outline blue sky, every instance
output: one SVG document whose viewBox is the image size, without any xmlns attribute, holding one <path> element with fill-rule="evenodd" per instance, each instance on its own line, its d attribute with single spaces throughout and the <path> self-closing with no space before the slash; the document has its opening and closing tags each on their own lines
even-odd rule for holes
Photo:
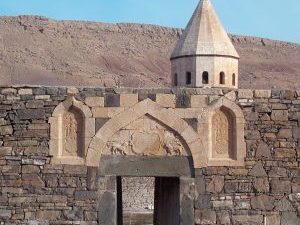
<svg viewBox="0 0 300 225">
<path fill-rule="evenodd" d="M 185 27 L 199 0 L 0 0 L 0 15 L 4 16 L 27 15 L 40 15 L 56 19 L 87 20 L 106 22 L 129 22 L 155 24 L 172 27 Z M 212 1 L 228 32 L 236 34 L 250 35 L 295 42 L 300 43 L 300 0 L 212 0 Z"/>
</svg>

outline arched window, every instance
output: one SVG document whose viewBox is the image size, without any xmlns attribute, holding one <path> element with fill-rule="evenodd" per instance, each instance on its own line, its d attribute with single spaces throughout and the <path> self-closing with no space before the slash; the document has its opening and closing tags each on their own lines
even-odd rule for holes
<svg viewBox="0 0 300 225">
<path fill-rule="evenodd" d="M 220 84 L 224 85 L 225 83 L 225 73 L 224 72 L 220 72 Z"/>
<path fill-rule="evenodd" d="M 191 72 L 186 72 L 186 83 L 187 85 L 191 85 L 192 83 L 192 76 Z"/>
<path fill-rule="evenodd" d="M 236 75 L 237 74 L 233 73 L 232 78 L 232 86 L 235 86 L 236 84 Z"/>
<path fill-rule="evenodd" d="M 174 75 L 174 86 L 178 86 L 178 74 L 176 72 Z"/>
<path fill-rule="evenodd" d="M 209 82 L 209 73 L 206 71 L 204 71 L 202 75 L 202 84 L 208 84 Z"/>
</svg>

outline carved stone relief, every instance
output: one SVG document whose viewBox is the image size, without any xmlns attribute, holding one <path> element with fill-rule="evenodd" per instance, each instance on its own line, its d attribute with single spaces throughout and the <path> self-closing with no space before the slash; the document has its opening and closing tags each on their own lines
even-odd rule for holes
<svg viewBox="0 0 300 225">
<path fill-rule="evenodd" d="M 187 155 L 184 145 L 177 134 L 167 127 L 149 116 L 145 115 L 120 130 L 107 142 L 106 149 L 106 154 L 118 155 L 128 155 L 151 156 L 162 156 L 173 155 L 171 156 Z"/>
<path fill-rule="evenodd" d="M 233 133 L 233 121 L 232 117 L 229 113 L 222 109 L 218 109 L 213 116 L 212 121 L 212 142 L 213 148 L 212 157 L 215 158 L 233 158 L 234 154 L 233 141 L 234 136 Z"/>
<path fill-rule="evenodd" d="M 63 121 L 64 125 L 64 149 L 63 153 L 62 151 L 62 156 L 75 157 L 83 157 L 83 149 L 84 125 L 83 123 L 84 119 L 82 114 L 80 111 L 73 107 L 71 107 L 64 115 Z"/>
<path fill-rule="evenodd" d="M 49 152 L 52 157 L 50 162 L 53 164 L 84 165 L 85 163 L 85 158 L 88 146 L 92 138 L 95 134 L 95 121 L 89 108 L 81 102 L 76 100 L 74 97 L 68 97 L 65 101 L 59 104 L 55 109 L 53 113 L 52 117 L 49 118 L 50 128 L 50 133 Z"/>
</svg>

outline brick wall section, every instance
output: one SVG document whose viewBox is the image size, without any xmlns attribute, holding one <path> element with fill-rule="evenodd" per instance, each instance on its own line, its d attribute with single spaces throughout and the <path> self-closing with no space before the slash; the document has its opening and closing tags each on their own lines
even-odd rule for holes
<svg viewBox="0 0 300 225">
<path fill-rule="evenodd" d="M 55 107 L 69 95 L 74 95 L 79 100 L 83 101 L 88 97 L 94 96 L 105 97 L 104 105 L 114 107 L 120 104 L 120 93 L 138 93 L 139 102 L 146 98 L 156 99 L 156 93 L 176 94 L 175 107 L 182 108 L 191 107 L 191 101 L 190 94 L 204 95 L 206 103 L 211 102 L 224 95 L 231 100 L 236 102 L 242 107 L 246 119 L 245 132 L 245 138 L 247 145 L 246 167 L 240 168 L 215 167 L 196 170 L 195 213 L 196 224 L 232 224 L 239 225 L 246 224 L 263 225 L 265 221 L 269 224 L 276 225 L 299 225 L 300 209 L 300 170 L 299 166 L 300 156 L 300 91 L 265 91 L 240 90 L 236 91 L 214 89 L 196 89 L 178 90 L 164 89 L 160 90 L 150 89 L 124 89 L 41 87 L 2 87 L 0 91 L 0 218 L 1 224 L 58 224 L 75 224 L 92 225 L 97 224 L 97 191 L 90 168 L 79 166 L 50 165 L 49 146 L 49 130 L 48 119 L 51 115 Z"/>
</svg>

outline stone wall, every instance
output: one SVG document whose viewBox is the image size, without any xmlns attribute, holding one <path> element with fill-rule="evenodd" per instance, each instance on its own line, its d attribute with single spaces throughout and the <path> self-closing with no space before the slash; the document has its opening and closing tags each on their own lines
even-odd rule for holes
<svg viewBox="0 0 300 225">
<path fill-rule="evenodd" d="M 137 93 L 138 101 L 149 98 L 168 108 L 174 108 L 174 112 L 185 115 L 185 120 L 197 131 L 197 111 L 189 109 L 196 104 L 208 105 L 222 96 L 237 103 L 242 109 L 246 120 L 245 129 L 245 139 L 247 147 L 247 155 L 244 167 L 212 167 L 195 170 L 195 193 L 189 197 L 195 198 L 195 224 L 229 224 L 240 225 L 244 224 L 263 225 L 298 225 L 300 216 L 300 108 L 300 91 L 260 90 L 239 90 L 201 89 L 173 90 L 167 89 L 157 90 L 84 88 L 44 87 L 2 87 L 0 91 L 0 210 L 0 218 L 1 224 L 29 224 L 33 225 L 44 224 L 75 224 L 92 225 L 97 224 L 97 190 L 95 169 L 90 167 L 50 164 L 51 156 L 49 152 L 50 128 L 48 122 L 56 106 L 72 95 L 79 101 L 85 102 L 90 108 L 96 121 L 96 130 L 100 128 L 105 122 L 100 115 L 112 116 L 118 113 L 116 108 L 123 104 L 122 93 Z M 156 94 L 174 94 L 168 101 Z M 104 112 L 99 109 L 98 104 L 110 108 Z M 190 95 L 201 97 L 196 103 Z"/>
<path fill-rule="evenodd" d="M 154 205 L 154 178 L 150 177 L 124 177 L 122 180 L 122 187 L 123 191 L 122 195 L 123 201 L 123 210 L 126 211 L 140 212 L 147 211 L 153 211 Z"/>
</svg>

